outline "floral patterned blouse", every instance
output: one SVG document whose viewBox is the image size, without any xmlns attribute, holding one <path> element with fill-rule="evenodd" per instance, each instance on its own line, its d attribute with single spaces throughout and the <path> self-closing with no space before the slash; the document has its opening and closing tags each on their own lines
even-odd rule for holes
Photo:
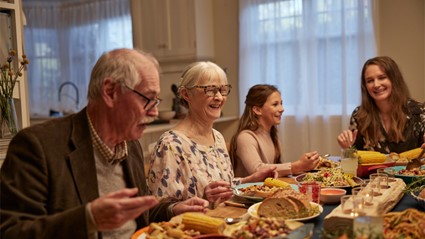
<svg viewBox="0 0 425 239">
<path fill-rule="evenodd" d="M 153 151 L 150 160 L 150 169 L 148 175 L 148 182 L 151 193 L 161 199 L 162 198 L 170 197 L 185 200 L 195 196 L 200 197 L 204 197 L 204 188 L 211 182 L 220 180 L 231 182 L 234 180 L 234 176 L 230 159 L 226 146 L 224 138 L 221 133 L 214 129 L 213 130 L 215 141 L 214 146 L 207 146 L 198 144 L 190 139 L 182 132 L 175 130 L 170 130 L 162 134 Z"/>
<path fill-rule="evenodd" d="M 405 137 L 406 141 L 397 143 L 388 141 L 387 138 L 387 134 L 383 126 L 381 128 L 384 137 L 380 139 L 377 145 L 373 147 L 365 148 L 365 139 L 363 135 L 358 134 L 354 146 L 359 150 L 369 150 L 378 151 L 387 154 L 392 152 L 399 153 L 412 149 L 419 147 L 424 143 L 423 138 L 425 131 L 425 104 L 411 100 L 409 100 L 407 104 L 408 114 L 407 116 L 408 120 L 406 127 L 403 133 Z M 353 112 L 350 121 L 350 130 L 358 129 L 356 128 L 359 123 L 356 118 L 359 108 L 358 106 Z"/>
</svg>

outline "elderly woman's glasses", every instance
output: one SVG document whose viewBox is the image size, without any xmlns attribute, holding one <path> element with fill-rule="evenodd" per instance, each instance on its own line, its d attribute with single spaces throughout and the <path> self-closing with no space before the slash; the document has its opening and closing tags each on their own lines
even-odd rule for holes
<svg viewBox="0 0 425 239">
<path fill-rule="evenodd" d="M 144 106 L 144 110 L 149 111 L 156 107 L 161 103 L 162 99 L 157 98 L 155 99 L 151 99 L 139 92 L 135 90 L 124 84 L 125 87 L 143 98 L 146 100 L 146 104 Z"/>
<path fill-rule="evenodd" d="M 219 91 L 222 96 L 226 96 L 230 93 L 232 86 L 230 85 L 224 85 L 218 86 L 212 85 L 202 86 L 196 85 L 188 88 L 199 88 L 204 89 L 205 94 L 210 97 L 214 97 Z"/>
</svg>

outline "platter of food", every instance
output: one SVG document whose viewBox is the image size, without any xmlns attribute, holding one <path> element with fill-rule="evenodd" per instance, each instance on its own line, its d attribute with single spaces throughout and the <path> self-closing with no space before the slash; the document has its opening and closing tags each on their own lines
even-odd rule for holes
<svg viewBox="0 0 425 239">
<path fill-rule="evenodd" d="M 260 239 L 271 238 L 284 238 L 289 237 L 296 232 L 293 230 L 304 226 L 304 223 L 295 221 L 290 221 L 279 218 L 252 217 L 251 217 L 246 221 L 232 229 L 233 232 L 228 234 L 233 238 L 256 238 Z M 294 237 L 299 235 L 297 234 L 291 238 L 310 238 L 313 232 L 312 229 L 306 234 L 307 236 L 303 237 Z M 259 225 L 261 225 L 261 229 L 259 231 Z"/>
<path fill-rule="evenodd" d="M 318 217 L 323 211 L 323 207 L 319 204 L 312 202 L 310 202 L 310 207 L 311 207 L 306 214 L 300 214 L 298 215 L 290 213 L 291 214 L 285 214 L 283 213 L 279 216 L 274 216 L 277 218 L 283 218 L 288 221 L 304 221 Z M 261 210 L 265 210 L 261 208 L 260 207 L 263 202 L 259 202 L 255 204 L 254 204 L 250 207 L 248 209 L 247 213 L 252 217 L 261 217 Z M 260 208 L 260 213 L 259 211 Z"/>
<path fill-rule="evenodd" d="M 174 217 L 168 222 L 151 223 L 148 227 L 142 228 L 134 233 L 131 239 L 156 239 L 154 238 L 169 239 L 181 238 L 188 239 L 219 239 L 242 238 L 257 238 L 261 239 L 287 236 L 292 234 L 300 235 L 300 229 L 308 229 L 307 233 L 301 233 L 308 236 L 301 238 L 309 238 L 312 234 L 313 227 L 305 227 L 304 223 L 296 221 L 288 221 L 281 218 L 250 217 L 235 224 L 228 225 L 224 224 L 222 219 L 219 219 L 202 214 L 196 213 L 185 213 L 185 214 Z M 188 219 L 184 220 L 187 215 L 191 215 Z M 258 230 L 258 225 L 261 225 L 261 230 Z"/>
<path fill-rule="evenodd" d="M 406 184 L 410 183 L 415 180 L 422 177 L 425 177 L 425 166 L 421 166 L 420 168 L 414 169 L 406 170 L 406 166 L 392 166 L 394 167 L 389 167 L 383 170 L 389 174 L 393 173 L 392 172 L 393 169 L 394 171 L 394 175 L 395 177 L 403 179 L 403 180 Z"/>
<path fill-rule="evenodd" d="M 420 154 L 422 150 L 420 147 L 399 153 L 392 152 L 387 156 L 393 160 L 394 161 L 396 166 L 404 166 L 408 164 L 412 159 L 417 158 Z"/>
<path fill-rule="evenodd" d="M 265 185 L 264 182 L 256 182 L 252 183 L 247 183 L 238 185 L 233 188 L 233 191 L 234 195 L 250 200 L 259 202 L 263 200 L 267 197 L 270 196 L 278 190 L 280 189 L 280 187 Z M 293 184 L 289 184 L 293 189 L 298 190 L 298 186 Z"/>
<path fill-rule="evenodd" d="M 296 183 L 309 182 L 317 182 L 321 184 L 321 187 L 328 187 L 345 188 L 349 188 L 357 186 L 362 182 L 361 178 L 354 176 L 354 177 L 344 174 L 340 168 L 331 169 L 323 170 L 316 172 L 311 172 L 299 175 L 295 177 Z"/>
<path fill-rule="evenodd" d="M 149 226 L 148 226 L 146 227 L 145 227 L 136 231 L 131 237 L 131 239 L 145 239 L 147 234 L 149 230 Z"/>
<path fill-rule="evenodd" d="M 425 212 L 418 210 L 414 208 L 409 208 L 402 211 L 398 212 L 389 212 L 384 215 L 384 238 L 425 238 L 425 233 L 423 229 L 424 223 L 423 223 L 425 215 Z"/>
</svg>

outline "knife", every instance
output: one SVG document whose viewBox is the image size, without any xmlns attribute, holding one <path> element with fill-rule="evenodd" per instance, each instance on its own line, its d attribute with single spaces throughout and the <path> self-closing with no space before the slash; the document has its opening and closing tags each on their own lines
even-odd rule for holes
<svg viewBox="0 0 425 239">
<path fill-rule="evenodd" d="M 284 236 L 279 236 L 271 238 L 272 239 L 303 239 L 307 238 L 312 235 L 313 227 L 314 229 L 314 224 L 312 223 L 307 223 L 309 224 L 304 224 L 304 225 L 299 227 L 292 231 L 288 235 Z"/>
</svg>

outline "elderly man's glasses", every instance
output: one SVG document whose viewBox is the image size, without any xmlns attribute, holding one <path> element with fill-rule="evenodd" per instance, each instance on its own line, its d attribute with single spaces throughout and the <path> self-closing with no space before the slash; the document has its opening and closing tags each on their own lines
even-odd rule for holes
<svg viewBox="0 0 425 239">
<path fill-rule="evenodd" d="M 196 85 L 188 88 L 199 88 L 204 89 L 205 94 L 210 97 L 214 97 L 219 91 L 222 96 L 226 96 L 230 93 L 232 86 L 230 85 L 224 85 L 218 86 L 212 85 L 202 86 Z"/>
<path fill-rule="evenodd" d="M 161 103 L 161 99 L 157 98 L 155 99 L 151 99 L 139 92 L 135 90 L 124 84 L 125 87 L 143 98 L 146 100 L 146 104 L 144 106 L 144 110 L 149 111 L 156 107 Z"/>
</svg>

